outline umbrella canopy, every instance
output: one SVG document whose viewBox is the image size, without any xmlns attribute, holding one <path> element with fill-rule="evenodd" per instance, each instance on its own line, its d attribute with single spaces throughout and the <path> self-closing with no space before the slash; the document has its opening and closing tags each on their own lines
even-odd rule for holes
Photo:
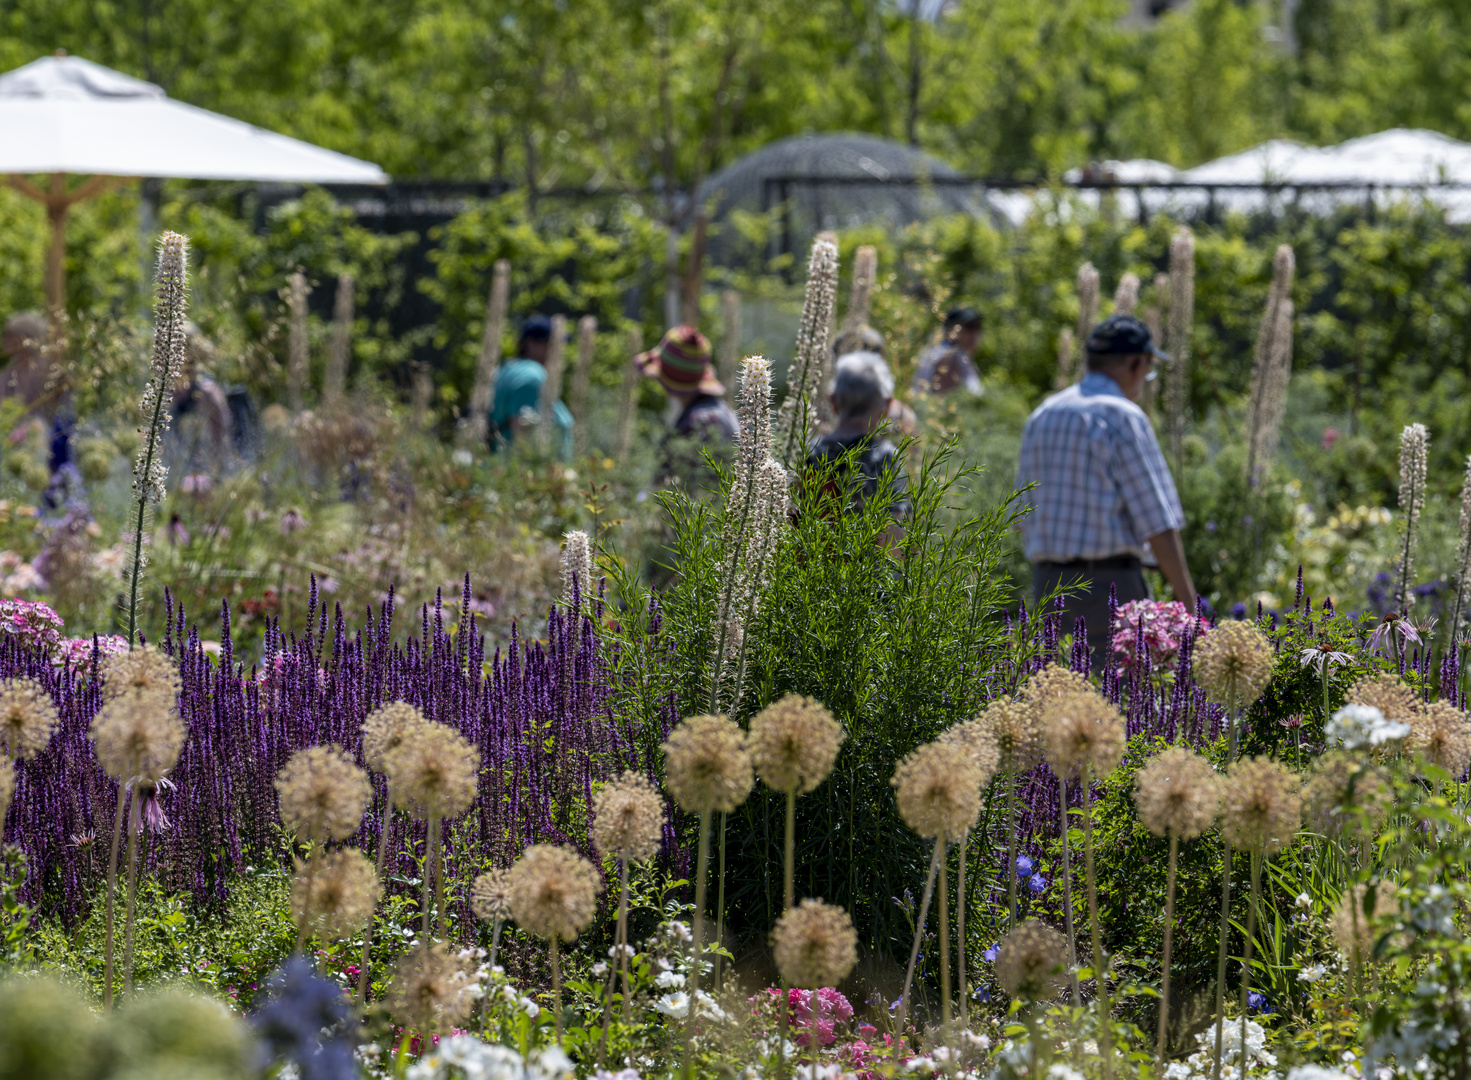
<svg viewBox="0 0 1471 1080">
<path fill-rule="evenodd" d="M 54 230 L 47 276 L 47 304 L 58 310 L 63 300 L 64 223 L 71 206 L 128 178 L 157 177 L 312 183 L 385 184 L 389 178 L 378 166 L 167 98 L 160 87 L 76 57 L 60 54 L 42 59 L 0 76 L 0 172 L 11 186 L 46 205 Z M 50 174 L 49 190 L 25 177 L 37 174 Z M 67 173 L 91 177 L 76 188 L 68 187 Z"/>
</svg>

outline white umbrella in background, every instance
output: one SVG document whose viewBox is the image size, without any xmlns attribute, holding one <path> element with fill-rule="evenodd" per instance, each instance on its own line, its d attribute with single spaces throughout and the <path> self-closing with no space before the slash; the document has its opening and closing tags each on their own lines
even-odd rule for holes
<svg viewBox="0 0 1471 1080">
<path fill-rule="evenodd" d="M 64 227 L 71 206 L 129 179 L 145 177 L 382 185 L 390 179 L 378 166 L 167 98 L 161 87 L 60 52 L 0 76 L 0 178 L 11 187 L 45 204 L 53 231 L 46 276 L 47 305 L 55 312 L 64 304 Z M 89 177 L 76 187 L 68 185 L 68 173 Z M 50 176 L 45 187 L 28 178 L 38 174 Z"/>
</svg>

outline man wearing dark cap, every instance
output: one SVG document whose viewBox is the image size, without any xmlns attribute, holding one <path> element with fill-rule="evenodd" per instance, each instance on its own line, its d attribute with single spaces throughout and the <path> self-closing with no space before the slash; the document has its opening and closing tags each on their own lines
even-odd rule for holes
<svg viewBox="0 0 1471 1080">
<path fill-rule="evenodd" d="M 495 448 L 510 444 L 522 432 L 534 429 L 542 420 L 538 412 L 543 385 L 547 377 L 545 365 L 551 338 L 551 319 L 541 315 L 531 315 L 523 324 L 516 358 L 502 365 L 497 373 L 491 416 L 491 442 Z M 557 427 L 558 438 L 554 442 L 564 460 L 571 458 L 573 417 L 561 400 L 553 403 L 551 422 Z"/>
<path fill-rule="evenodd" d="M 704 448 L 716 449 L 731 443 L 740 436 L 739 420 L 724 399 L 725 388 L 716 377 L 711 363 L 712 349 L 708 340 L 693 327 L 685 325 L 668 330 L 656 348 L 636 356 L 635 362 L 646 376 L 657 380 L 665 391 L 668 401 L 667 419 L 670 427 L 662 445 L 664 482 L 690 482 L 701 468 Z"/>
<path fill-rule="evenodd" d="M 982 322 L 979 312 L 974 307 L 962 307 L 950 311 L 945 317 L 942 340 L 925 351 L 920 357 L 912 384 L 913 392 L 945 395 L 960 387 L 977 396 L 983 392 L 980 376 L 974 360 L 980 338 Z"/>
<path fill-rule="evenodd" d="M 1149 329 L 1133 315 L 1114 315 L 1094 328 L 1087 341 L 1087 372 L 1080 382 L 1047 398 L 1028 419 L 1022 438 L 1016 486 L 1037 485 L 1022 497 L 1032 510 L 1022 521 L 1026 555 L 1034 566 L 1034 595 L 1040 596 L 1059 586 L 1081 581 L 1081 587 L 1067 595 L 1064 631 L 1072 631 L 1075 618 L 1084 617 L 1095 668 L 1110 657 L 1109 588 L 1115 585 L 1119 604 L 1149 597 L 1141 567 L 1146 559 L 1156 562 L 1177 598 L 1193 611 L 1197 599 L 1180 538 L 1184 518 L 1178 495 L 1149 420 L 1137 403 L 1146 382 L 1155 378 L 1154 363 L 1170 359 L 1154 345 Z"/>
</svg>

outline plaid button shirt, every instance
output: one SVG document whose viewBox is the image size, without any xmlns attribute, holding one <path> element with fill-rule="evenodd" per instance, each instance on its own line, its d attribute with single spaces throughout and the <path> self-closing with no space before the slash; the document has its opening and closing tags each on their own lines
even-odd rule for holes
<svg viewBox="0 0 1471 1080">
<path fill-rule="evenodd" d="M 1022 521 L 1026 556 L 1031 562 L 1105 558 L 1123 554 L 1141 555 L 1147 537 L 1183 526 L 1185 516 L 1151 424 L 1141 408 L 1124 397 L 1116 381 L 1101 372 L 1088 372 L 1081 382 L 1047 398 L 1033 413 L 1025 426 L 1020 450 L 1017 487 L 1036 481 L 1037 487 L 1021 497 L 1033 510 Z"/>
</svg>

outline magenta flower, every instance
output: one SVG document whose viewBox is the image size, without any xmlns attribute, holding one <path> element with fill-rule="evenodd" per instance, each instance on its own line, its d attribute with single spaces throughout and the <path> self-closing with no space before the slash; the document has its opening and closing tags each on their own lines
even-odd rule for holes
<svg viewBox="0 0 1471 1080">
<path fill-rule="evenodd" d="M 1141 626 L 1148 648 L 1152 668 L 1156 671 L 1172 667 L 1177 660 L 1182 641 L 1187 632 L 1198 635 L 1210 632 L 1210 624 L 1187 610 L 1184 604 L 1177 601 L 1163 602 L 1140 600 L 1121 605 L 1117 610 L 1113 636 L 1114 653 L 1120 658 L 1119 674 L 1123 675 L 1133 670 L 1137 663 L 1135 652 Z"/>
<path fill-rule="evenodd" d="M 58 614 L 44 602 L 35 602 L 16 599 L 0 600 L 0 631 L 17 638 L 25 645 L 42 648 L 48 652 L 54 650 L 60 643 L 64 622 Z"/>
</svg>

